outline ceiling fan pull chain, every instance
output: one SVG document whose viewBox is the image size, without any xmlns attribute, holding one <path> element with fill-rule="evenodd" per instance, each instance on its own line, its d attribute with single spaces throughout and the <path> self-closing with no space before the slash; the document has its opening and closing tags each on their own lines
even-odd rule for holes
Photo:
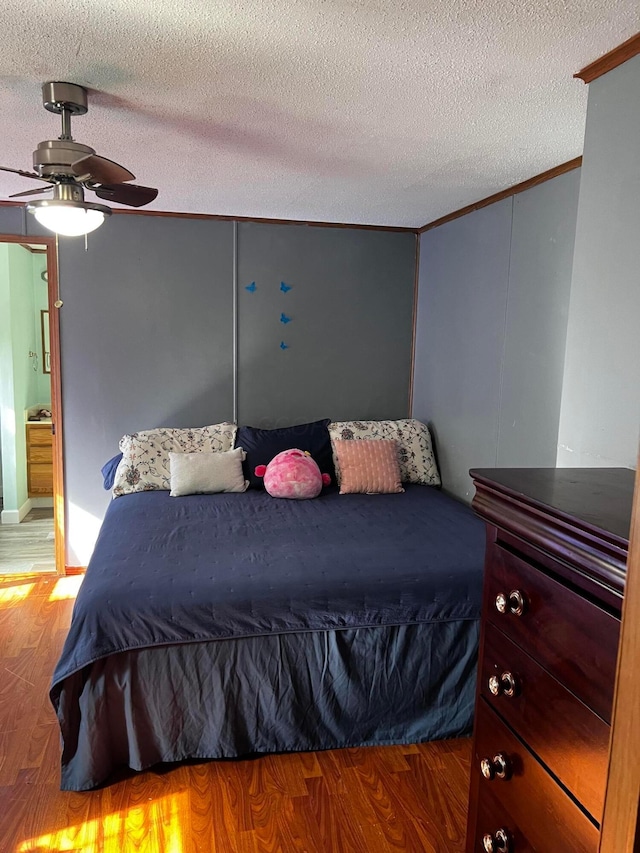
<svg viewBox="0 0 640 853">
<path fill-rule="evenodd" d="M 63 302 L 60 297 L 60 275 L 59 252 L 59 237 L 58 233 L 55 233 L 56 261 L 56 278 L 57 294 L 57 298 L 54 303 L 55 308 L 59 309 L 63 306 Z"/>
</svg>

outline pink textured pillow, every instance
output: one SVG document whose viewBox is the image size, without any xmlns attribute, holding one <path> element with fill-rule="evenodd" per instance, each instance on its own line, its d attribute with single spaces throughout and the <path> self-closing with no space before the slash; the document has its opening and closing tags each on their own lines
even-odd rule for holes
<svg viewBox="0 0 640 853">
<path fill-rule="evenodd" d="M 334 440 L 333 444 L 337 457 L 341 473 L 340 494 L 357 493 L 399 493 L 405 490 L 402 488 L 396 441 L 379 439 L 373 440 Z"/>
</svg>

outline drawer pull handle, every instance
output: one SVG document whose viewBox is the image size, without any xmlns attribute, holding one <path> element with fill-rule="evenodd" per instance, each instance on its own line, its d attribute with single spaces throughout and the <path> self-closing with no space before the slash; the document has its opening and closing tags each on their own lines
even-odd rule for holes
<svg viewBox="0 0 640 853">
<path fill-rule="evenodd" d="M 495 602 L 495 606 L 497 611 L 502 614 L 509 614 L 517 616 L 521 616 L 524 612 L 526 607 L 526 598 L 520 590 L 512 590 L 508 596 L 504 593 L 500 592 L 496 597 Z"/>
<path fill-rule="evenodd" d="M 480 765 L 481 771 L 484 778 L 490 781 L 495 778 L 505 780 L 509 779 L 510 773 L 510 765 L 506 756 L 502 753 L 498 753 L 492 758 L 485 758 L 481 760 Z"/>
<path fill-rule="evenodd" d="M 493 835 L 489 834 L 485 834 L 483 837 L 483 848 L 486 853 L 509 853 L 512 849 L 510 836 L 505 828 L 499 828 Z"/>
<path fill-rule="evenodd" d="M 518 683 L 516 678 L 511 672 L 507 671 L 500 676 L 494 675 L 489 678 L 488 685 L 490 693 L 496 697 L 503 695 L 510 698 L 514 697 L 518 691 Z"/>
</svg>

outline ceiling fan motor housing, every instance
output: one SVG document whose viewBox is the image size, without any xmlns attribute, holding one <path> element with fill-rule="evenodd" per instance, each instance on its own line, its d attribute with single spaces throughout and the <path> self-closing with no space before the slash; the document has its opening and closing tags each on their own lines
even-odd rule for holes
<svg viewBox="0 0 640 853">
<path fill-rule="evenodd" d="M 66 82 L 51 81 L 43 84 L 42 91 L 43 105 L 48 111 L 60 114 L 65 110 L 74 115 L 82 115 L 86 114 L 88 109 L 87 100 L 87 93 L 86 89 L 78 85 Z"/>
<path fill-rule="evenodd" d="M 34 170 L 42 177 L 51 177 L 59 175 L 66 175 L 73 177 L 74 173 L 71 167 L 73 163 L 84 157 L 95 154 L 95 150 L 88 146 L 65 139 L 41 141 L 33 153 L 33 162 Z"/>
<path fill-rule="evenodd" d="M 88 109 L 86 88 L 75 84 L 57 81 L 43 83 L 42 90 L 43 105 L 48 111 L 62 115 L 62 135 L 56 140 L 46 140 L 40 143 L 33 153 L 33 165 L 35 170 L 41 177 L 48 178 L 62 176 L 75 177 L 71 165 L 82 158 L 96 153 L 93 148 L 74 142 L 72 138 L 70 120 L 72 116 L 85 115 Z"/>
<path fill-rule="evenodd" d="M 66 202 L 84 202 L 84 192 L 82 186 L 75 183 L 62 182 L 53 186 L 53 194 L 52 201 L 57 202 L 61 201 Z"/>
</svg>

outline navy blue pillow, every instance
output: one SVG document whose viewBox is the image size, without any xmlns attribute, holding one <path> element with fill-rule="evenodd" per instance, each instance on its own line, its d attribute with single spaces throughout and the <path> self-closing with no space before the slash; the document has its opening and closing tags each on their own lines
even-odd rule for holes
<svg viewBox="0 0 640 853">
<path fill-rule="evenodd" d="M 116 470 L 120 461 L 122 460 L 124 454 L 120 453 L 113 457 L 102 467 L 101 472 L 103 479 L 103 485 L 105 490 L 109 490 L 113 488 L 114 481 Z"/>
<path fill-rule="evenodd" d="M 264 489 L 263 478 L 255 477 L 255 468 L 259 465 L 266 465 L 279 453 L 286 450 L 296 448 L 309 452 L 320 468 L 321 473 L 328 473 L 335 483 L 335 476 L 331 444 L 328 428 L 330 418 L 296 426 L 269 430 L 244 426 L 237 429 L 235 446 L 243 448 L 247 455 L 243 467 L 251 488 Z"/>
</svg>

